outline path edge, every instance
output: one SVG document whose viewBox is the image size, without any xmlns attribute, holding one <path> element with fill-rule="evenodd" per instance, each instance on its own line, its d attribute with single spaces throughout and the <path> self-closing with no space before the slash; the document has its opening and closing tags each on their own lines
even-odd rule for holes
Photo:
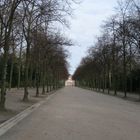
<svg viewBox="0 0 140 140">
<path fill-rule="evenodd" d="M 0 136 L 4 135 L 6 132 L 16 125 L 21 121 L 28 116 L 37 109 L 51 98 L 53 98 L 51 97 L 57 94 L 57 93 L 55 92 L 60 90 L 56 90 L 51 92 L 50 92 L 48 96 L 49 97 L 44 98 L 43 100 L 38 102 L 27 108 L 22 111 L 13 117 L 4 122 L 5 123 L 0 124 Z"/>
</svg>

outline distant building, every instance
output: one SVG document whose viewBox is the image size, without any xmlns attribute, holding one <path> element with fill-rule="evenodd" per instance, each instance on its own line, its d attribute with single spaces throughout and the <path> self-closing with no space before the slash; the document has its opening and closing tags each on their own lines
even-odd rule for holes
<svg viewBox="0 0 140 140">
<path fill-rule="evenodd" d="M 68 80 L 65 81 L 65 86 L 75 86 L 75 82 L 76 81 L 72 80 L 72 76 L 69 76 Z"/>
</svg>

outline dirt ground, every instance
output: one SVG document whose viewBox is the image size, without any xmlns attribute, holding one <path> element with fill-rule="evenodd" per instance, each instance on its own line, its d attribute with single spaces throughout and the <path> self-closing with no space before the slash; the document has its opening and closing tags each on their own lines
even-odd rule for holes
<svg viewBox="0 0 140 140">
<path fill-rule="evenodd" d="M 35 103 L 37 103 L 37 102 L 42 100 L 43 98 L 47 97 L 47 95 L 43 95 L 39 94 L 41 95 L 37 98 L 38 97 L 35 97 L 36 90 L 32 88 L 33 89 L 29 89 L 29 100 L 28 102 L 24 102 L 22 101 L 24 90 L 22 89 L 12 89 L 9 91 L 7 91 L 6 100 L 6 111 L 0 111 L 0 124 L 14 116 L 25 109 L 29 107 Z M 41 90 L 40 88 L 40 92 L 41 94 Z"/>
</svg>

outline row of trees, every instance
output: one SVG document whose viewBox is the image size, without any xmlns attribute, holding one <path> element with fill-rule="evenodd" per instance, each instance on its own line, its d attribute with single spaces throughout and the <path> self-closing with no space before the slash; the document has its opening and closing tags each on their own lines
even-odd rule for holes
<svg viewBox="0 0 140 140">
<path fill-rule="evenodd" d="M 68 65 L 66 60 L 67 56 L 67 51 L 62 47 L 65 45 L 71 45 L 71 41 L 62 35 L 59 30 L 59 27 L 64 26 L 68 26 L 67 17 L 71 15 L 72 10 L 71 5 L 73 2 L 73 0 L 1 0 L 0 3 L 0 84 L 1 88 L 0 97 L 0 110 L 6 109 L 5 108 L 6 92 L 6 88 L 17 87 L 17 88 L 24 87 L 24 94 L 23 101 L 28 101 L 28 87 L 36 86 L 36 96 L 40 95 L 39 94 L 39 86 L 42 86 L 42 94 L 45 94 L 45 88 L 47 85 L 47 91 L 58 88 L 63 85 L 62 80 L 66 79 L 68 72 Z"/>
<path fill-rule="evenodd" d="M 127 0 L 118 2 L 118 5 L 116 14 L 110 17 L 105 23 L 102 27 L 103 31 L 102 35 L 98 38 L 96 44 L 91 47 L 90 48 L 86 57 L 82 59 L 81 63 L 75 72 L 73 76 L 79 86 L 90 87 L 88 88 L 99 90 L 100 92 L 101 88 L 104 93 L 107 88 L 109 95 L 110 90 L 114 91 L 114 95 L 117 95 L 117 91 L 124 91 L 124 97 L 127 97 L 127 92 L 135 92 L 140 93 L 140 4 L 139 0 Z"/>
</svg>

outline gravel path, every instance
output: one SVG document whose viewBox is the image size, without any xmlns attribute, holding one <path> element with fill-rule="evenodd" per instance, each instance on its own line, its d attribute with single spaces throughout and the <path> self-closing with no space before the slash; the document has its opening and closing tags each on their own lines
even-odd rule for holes
<svg viewBox="0 0 140 140">
<path fill-rule="evenodd" d="M 140 140 L 140 103 L 136 102 L 127 101 L 122 99 L 111 96 L 105 95 L 90 91 L 74 87 L 66 87 L 66 88 L 59 90 L 56 95 L 52 96 L 46 103 L 41 106 L 34 112 L 29 116 L 23 120 L 17 125 L 10 130 L 4 135 L 0 139 L 1 140 Z"/>
</svg>

